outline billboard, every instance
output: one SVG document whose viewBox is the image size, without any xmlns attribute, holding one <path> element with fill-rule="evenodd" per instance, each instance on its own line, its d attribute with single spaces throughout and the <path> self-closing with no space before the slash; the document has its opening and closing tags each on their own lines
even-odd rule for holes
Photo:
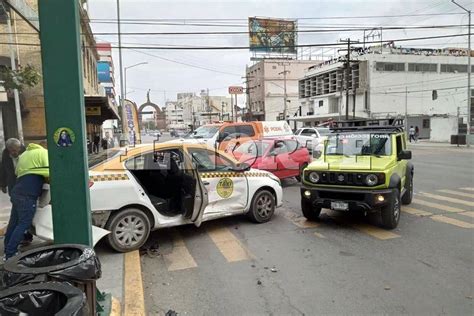
<svg viewBox="0 0 474 316">
<path fill-rule="evenodd" d="M 281 53 L 296 54 L 297 36 L 297 24 L 295 20 L 275 19 L 263 18 L 249 17 L 249 42 L 250 50 L 255 52 L 276 53 Z"/>
<path fill-rule="evenodd" d="M 97 65 L 98 79 L 100 83 L 109 83 L 112 81 L 111 78 L 111 73 L 110 64 L 107 62 L 98 62 Z"/>
<path fill-rule="evenodd" d="M 122 121 L 124 132 L 130 145 L 140 144 L 141 142 L 140 128 L 139 124 L 138 115 L 136 104 L 128 100 L 123 100 L 124 105 L 123 110 L 123 123 Z"/>
</svg>

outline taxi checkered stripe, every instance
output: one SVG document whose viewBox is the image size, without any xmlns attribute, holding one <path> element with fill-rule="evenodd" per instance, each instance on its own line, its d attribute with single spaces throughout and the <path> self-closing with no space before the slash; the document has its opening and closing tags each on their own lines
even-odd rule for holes
<svg viewBox="0 0 474 316">
<path fill-rule="evenodd" d="M 250 177 L 265 177 L 269 174 L 261 172 L 248 172 L 244 173 L 240 172 L 207 172 L 201 174 L 201 178 L 213 178 L 234 177 L 245 177 L 243 176 Z"/>
<path fill-rule="evenodd" d="M 95 182 L 104 181 L 113 181 L 124 180 L 128 180 L 129 178 L 127 174 L 108 174 L 106 175 L 94 175 L 89 177 L 89 179 Z"/>
</svg>

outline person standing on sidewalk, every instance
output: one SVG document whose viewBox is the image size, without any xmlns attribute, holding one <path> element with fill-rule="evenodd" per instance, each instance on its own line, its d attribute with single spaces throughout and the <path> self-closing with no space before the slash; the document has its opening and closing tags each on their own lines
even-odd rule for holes
<svg viewBox="0 0 474 316">
<path fill-rule="evenodd" d="M 99 135 L 100 134 L 95 134 L 94 138 L 93 139 L 93 153 L 98 154 L 99 152 L 100 145 L 101 139 Z"/>
<path fill-rule="evenodd" d="M 2 153 L 2 159 L 0 167 L 0 187 L 3 193 L 7 193 L 10 195 L 13 188 L 16 182 L 17 178 L 15 173 L 15 169 L 18 162 L 19 157 L 25 150 L 25 148 L 17 138 L 11 138 L 6 141 L 6 147 Z"/>
<path fill-rule="evenodd" d="M 414 127 L 412 125 L 409 130 L 409 141 L 411 144 L 412 140 L 415 141 L 416 141 L 415 136 L 415 132 L 416 132 Z"/>
<path fill-rule="evenodd" d="M 19 158 L 18 163 L 16 168 L 17 182 L 11 193 L 12 210 L 4 240 L 5 258 L 6 260 L 13 256 L 17 253 L 18 248 L 24 237 L 24 232 L 31 226 L 36 211 L 37 201 L 42 193 L 43 184 L 49 179 L 49 169 L 48 154 L 47 150 L 40 145 L 36 144 L 29 144 L 25 152 Z"/>
</svg>

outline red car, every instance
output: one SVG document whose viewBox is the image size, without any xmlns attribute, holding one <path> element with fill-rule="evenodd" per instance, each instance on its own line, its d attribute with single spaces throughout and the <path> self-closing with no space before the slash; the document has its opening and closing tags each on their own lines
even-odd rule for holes
<svg viewBox="0 0 474 316">
<path fill-rule="evenodd" d="M 307 149 L 300 144 L 294 139 L 264 139 L 245 142 L 233 151 L 234 157 L 241 162 L 249 164 L 253 168 L 269 171 L 275 174 L 278 178 L 282 179 L 292 177 L 296 177 L 299 182 L 301 172 L 311 161 L 310 155 Z"/>
</svg>

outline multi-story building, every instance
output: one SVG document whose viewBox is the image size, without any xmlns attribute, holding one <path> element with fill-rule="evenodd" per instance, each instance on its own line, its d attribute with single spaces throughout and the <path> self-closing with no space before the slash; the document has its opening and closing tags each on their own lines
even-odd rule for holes
<svg viewBox="0 0 474 316">
<path fill-rule="evenodd" d="M 387 45 L 382 49 L 369 49 L 351 57 L 349 76 L 345 76 L 347 70 L 344 61 L 340 59 L 310 68 L 306 74 L 299 82 L 299 95 L 301 106 L 301 115 L 292 119 L 303 125 L 316 125 L 331 119 L 346 119 L 346 111 L 349 118 L 373 118 L 393 116 L 408 116 L 407 125 L 419 126 L 420 138 L 426 138 L 435 141 L 448 141 L 451 134 L 458 134 L 459 130 L 467 121 L 467 50 L 459 49 L 423 49 L 397 48 Z M 346 91 L 350 92 L 346 100 Z M 474 57 L 473 51 L 470 59 Z M 346 82 L 349 89 L 346 90 Z M 471 98 L 471 109 L 473 103 Z"/>
<path fill-rule="evenodd" d="M 87 132 L 89 138 L 96 134 L 100 135 L 102 122 L 109 119 L 118 119 L 118 112 L 116 107 L 105 94 L 105 89 L 99 86 L 97 70 L 97 63 L 99 56 L 96 47 L 96 43 L 90 27 L 86 0 L 82 0 L 79 7 L 81 26 L 81 49 L 83 73 L 83 85 L 84 89 Z M 0 42 L 7 43 L 12 43 L 12 45 L 0 45 L 0 67 L 11 67 L 11 55 L 13 55 L 16 66 L 25 65 L 31 65 L 41 76 L 42 72 L 41 55 L 39 33 L 27 21 L 17 14 L 2 2 L 0 6 Z M 25 87 L 20 95 L 21 119 L 25 142 L 31 142 L 46 139 L 46 130 L 43 89 L 42 80 L 35 87 Z M 10 92 L 7 102 L 1 107 L 3 127 L 0 132 L 4 133 L 3 138 L 18 137 L 18 129 L 16 120 L 14 96 Z M 38 0 L 22 0 L 22 5 L 27 6 L 35 15 L 38 11 Z M 9 16 L 12 30 L 15 30 L 15 36 L 11 36 L 12 32 L 8 23 L 7 16 Z M 28 43 L 33 45 L 15 45 L 16 42 L 21 43 Z"/>
<path fill-rule="evenodd" d="M 319 61 L 279 59 L 263 59 L 246 69 L 247 106 L 248 108 L 247 118 L 254 120 L 275 120 L 284 119 L 285 102 L 285 87 L 286 85 L 287 117 L 292 117 L 299 108 L 298 95 L 298 80 L 304 76 L 306 70 L 310 67 L 319 63 Z"/>
<path fill-rule="evenodd" d="M 167 129 L 187 129 L 188 127 L 184 120 L 184 112 L 181 104 L 177 104 L 179 103 L 175 101 L 167 101 L 165 104 L 165 108 L 163 108 L 164 113 L 165 111 L 166 117 Z"/>
</svg>

